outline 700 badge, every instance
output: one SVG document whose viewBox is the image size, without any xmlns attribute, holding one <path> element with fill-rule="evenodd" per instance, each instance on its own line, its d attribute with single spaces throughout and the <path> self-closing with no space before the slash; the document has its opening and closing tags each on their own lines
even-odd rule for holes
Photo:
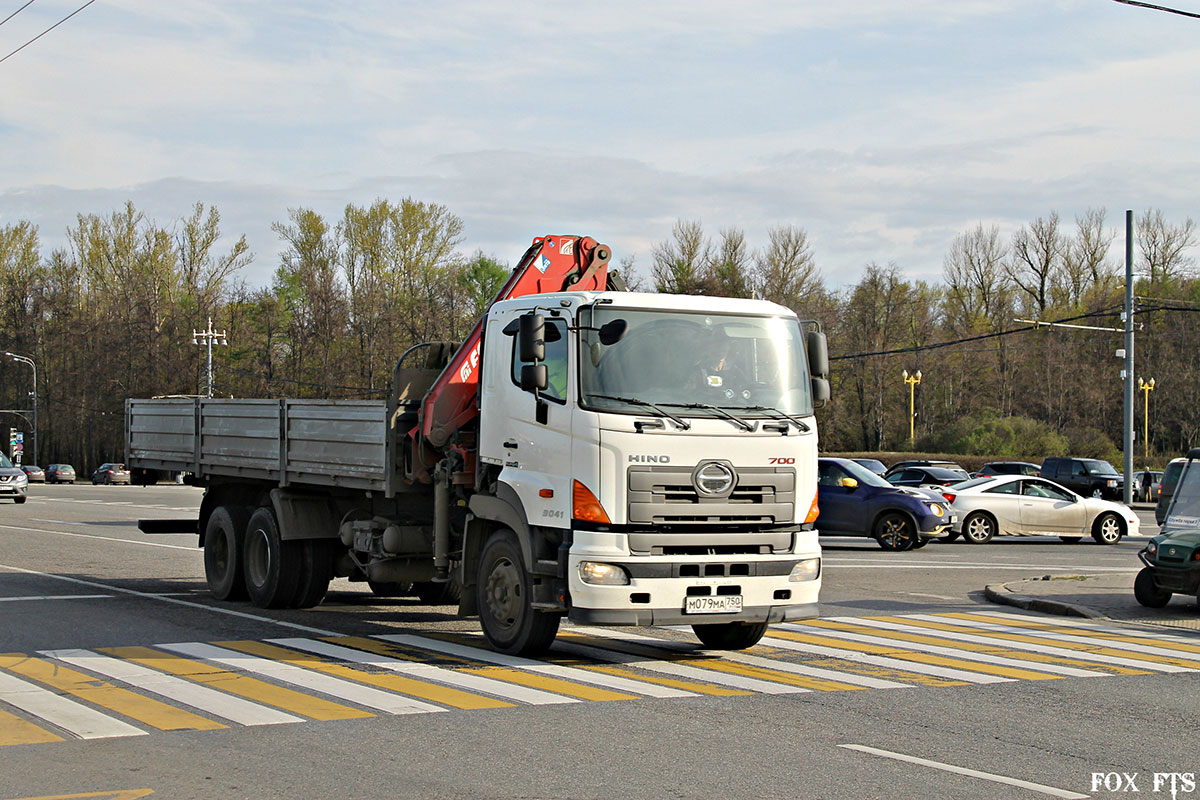
<svg viewBox="0 0 1200 800">
<path fill-rule="evenodd" d="M 768 463 L 774 465 L 795 465 L 795 457 L 773 457 L 768 459 Z"/>
</svg>

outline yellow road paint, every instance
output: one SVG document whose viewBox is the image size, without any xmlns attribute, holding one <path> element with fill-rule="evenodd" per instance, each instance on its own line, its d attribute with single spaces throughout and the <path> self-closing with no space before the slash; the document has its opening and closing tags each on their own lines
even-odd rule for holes
<svg viewBox="0 0 1200 800">
<path fill-rule="evenodd" d="M 1155 638 L 1137 636 L 1132 633 L 1098 631 L 1074 627 L 1017 620 L 1010 621 L 1004 618 L 979 615 L 955 614 L 955 618 L 981 621 L 1017 627 L 1026 627 L 1058 634 L 1065 634 L 1158 647 L 1187 653 L 1200 655 L 1200 645 L 1194 645 Z"/>
<path fill-rule="evenodd" d="M 22 654 L 0 655 L 0 667 L 140 722 L 161 730 L 214 730 L 228 727 L 220 723 L 114 685 L 108 682 L 43 659 L 29 657 Z"/>
<path fill-rule="evenodd" d="M 100 652 L 123 658 L 153 669 L 174 674 L 247 699 L 318 720 L 363 718 L 376 716 L 371 713 L 315 697 L 211 665 L 144 647 L 103 648 Z"/>
<path fill-rule="evenodd" d="M 64 741 L 63 737 L 58 736 L 8 712 L 0 711 L 0 746 L 22 744 L 31 744 Z"/>
<path fill-rule="evenodd" d="M 131 790 L 105 791 L 92 793 L 61 795 L 20 798 L 13 798 L 13 800 L 136 800 L 154 794 L 153 789 L 133 789 Z"/>
<path fill-rule="evenodd" d="M 455 671 L 475 674 L 492 679 L 586 700 L 601 701 L 639 699 L 633 695 L 585 685 L 521 670 L 487 666 L 488 667 L 459 668 Z"/>
<path fill-rule="evenodd" d="M 421 681 L 395 674 L 368 673 L 318 655 L 258 642 L 222 642 L 220 646 L 309 669 L 317 670 L 339 678 L 371 685 L 390 691 L 423 699 L 461 709 L 472 709 L 513 707 L 514 704 L 433 683 Z"/>
<path fill-rule="evenodd" d="M 794 685 L 818 691 L 833 691 L 860 690 L 867 687 L 819 678 L 800 675 L 762 667 L 734 663 L 722 660 L 714 660 L 704 664 L 701 668 L 772 682 Z"/>
<path fill-rule="evenodd" d="M 579 665 L 579 668 L 588 669 L 640 681 L 713 696 L 747 696 L 755 693 L 745 690 L 735 689 L 681 679 L 649 674 L 622 667 L 598 665 Z"/>
<path fill-rule="evenodd" d="M 773 631 L 773 636 L 790 640 L 828 647 L 890 657 L 908 661 L 1021 680 L 1044 680 L 1061 679 L 1062 676 L 1022 669 L 989 664 L 901 649 L 903 648 L 863 643 L 823 636 L 781 631 Z"/>
</svg>

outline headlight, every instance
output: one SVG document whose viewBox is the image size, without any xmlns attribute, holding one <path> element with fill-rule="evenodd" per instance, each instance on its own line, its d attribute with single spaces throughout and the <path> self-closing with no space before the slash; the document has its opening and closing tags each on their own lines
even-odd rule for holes
<svg viewBox="0 0 1200 800">
<path fill-rule="evenodd" d="M 820 574 L 820 558 L 813 558 L 800 561 L 793 567 L 788 578 L 788 582 L 801 582 L 814 580 L 818 578 Z"/>
<path fill-rule="evenodd" d="M 1115 488 L 1117 485 L 1117 481 L 1115 480 L 1108 480 L 1107 482 L 1107 486 L 1111 488 Z"/>
<path fill-rule="evenodd" d="M 944 512 L 944 508 L 940 504 L 934 503 L 925 503 L 929 509 L 935 516 L 939 517 L 943 516 Z"/>
<path fill-rule="evenodd" d="M 584 561 L 580 563 L 579 568 L 580 578 L 584 583 L 598 585 L 628 585 L 630 581 L 628 574 L 620 566 L 595 562 Z"/>
<path fill-rule="evenodd" d="M 1154 556 L 1157 552 L 1157 543 L 1153 541 L 1150 541 L 1145 548 L 1145 552 L 1149 555 Z"/>
</svg>

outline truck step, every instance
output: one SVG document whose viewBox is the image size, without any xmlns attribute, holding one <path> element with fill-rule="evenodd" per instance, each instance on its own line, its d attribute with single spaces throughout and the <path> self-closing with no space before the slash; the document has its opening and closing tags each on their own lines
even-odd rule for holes
<svg viewBox="0 0 1200 800">
<path fill-rule="evenodd" d="M 532 571 L 534 575 L 557 577 L 559 574 L 559 562 L 556 560 L 546 560 L 540 559 L 535 562 Z"/>
</svg>

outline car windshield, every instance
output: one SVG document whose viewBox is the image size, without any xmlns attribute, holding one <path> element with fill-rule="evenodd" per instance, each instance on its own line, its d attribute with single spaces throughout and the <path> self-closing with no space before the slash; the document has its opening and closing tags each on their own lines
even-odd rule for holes
<svg viewBox="0 0 1200 800">
<path fill-rule="evenodd" d="M 925 467 L 924 469 L 928 476 L 938 480 L 958 479 L 966 476 L 965 471 L 941 467 Z"/>
<path fill-rule="evenodd" d="M 894 488 L 892 484 L 885 480 L 880 476 L 858 463 L 853 461 L 838 461 L 838 466 L 842 469 L 850 476 L 856 479 L 860 484 L 864 485 L 887 488 Z"/>
<path fill-rule="evenodd" d="M 1170 462 L 1163 473 L 1162 482 L 1162 486 L 1164 493 L 1169 493 L 1173 491 L 1184 466 L 1184 462 Z"/>
<path fill-rule="evenodd" d="M 2 453 L 0 453 L 0 468 L 13 468 L 13 464 L 9 458 Z"/>
<path fill-rule="evenodd" d="M 1105 461 L 1095 460 L 1086 460 L 1082 462 L 1087 474 L 1093 475 L 1114 476 L 1119 476 L 1119 474 L 1112 465 Z"/>
<path fill-rule="evenodd" d="M 1189 461 L 1183 471 L 1175 490 L 1165 522 L 1165 527 L 1200 527 L 1200 461 Z"/>
<path fill-rule="evenodd" d="M 584 407 L 644 415 L 656 405 L 681 416 L 780 418 L 810 416 L 813 412 L 803 334 L 796 318 L 622 309 L 602 305 L 581 310 L 581 400 Z M 599 327 L 621 319 L 628 325 L 621 340 L 608 346 L 600 342 Z"/>
</svg>

